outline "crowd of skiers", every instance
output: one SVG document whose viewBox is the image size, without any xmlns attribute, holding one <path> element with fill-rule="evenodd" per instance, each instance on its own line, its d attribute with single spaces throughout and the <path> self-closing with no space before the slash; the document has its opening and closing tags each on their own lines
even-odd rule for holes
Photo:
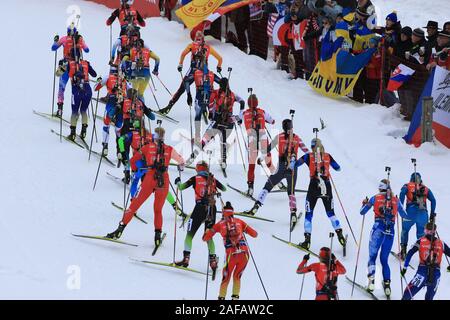
<svg viewBox="0 0 450 320">
<path fill-rule="evenodd" d="M 291 118 L 282 120 L 281 133 L 272 139 L 265 125 L 276 123 L 267 111 L 259 106 L 258 98 L 250 88 L 247 101 L 231 91 L 229 79 L 232 68 L 228 68 L 228 77 L 222 76 L 222 57 L 206 42 L 202 30 L 191 34 L 192 41 L 181 54 L 177 69 L 181 74 L 185 57 L 190 53 L 191 63 L 177 91 L 164 109 L 155 111 L 145 104 L 144 93 L 152 76 L 158 77 L 159 57 L 145 45 L 139 30 L 145 26 L 145 21 L 127 0 L 122 0 L 120 8 L 114 11 L 105 24 L 110 25 L 118 18 L 121 29 L 119 37 L 112 47 L 109 61 L 110 73 L 103 78 L 90 80 L 88 76 L 97 77 L 95 70 L 83 56 L 90 52 L 74 21 L 68 28 L 66 37 L 55 36 L 51 49 L 55 51 L 63 46 L 63 58 L 59 62 L 56 74 L 60 77 L 57 106 L 54 116 L 62 119 L 66 84 L 71 80 L 72 90 L 72 112 L 68 140 L 75 142 L 77 138 L 84 141 L 88 124 L 87 110 L 92 98 L 91 81 L 95 83 L 97 102 L 105 103 L 102 149 L 101 157 L 108 157 L 109 130 L 111 125 L 115 127 L 117 160 L 124 166 L 123 184 L 130 184 L 130 201 L 116 230 L 106 235 L 105 239 L 118 240 L 143 203 L 154 193 L 154 240 L 156 250 L 164 240 L 163 225 L 163 209 L 166 199 L 180 217 L 188 221 L 182 260 L 173 262 L 174 266 L 185 268 L 189 267 L 193 236 L 203 224 L 205 231 L 202 238 L 208 245 L 210 266 L 214 273 L 218 266 L 213 237 L 218 232 L 223 238 L 226 254 L 219 299 L 225 299 L 228 284 L 233 276 L 233 299 L 239 299 L 240 280 L 250 257 L 250 250 L 245 234 L 256 237 L 258 233 L 245 222 L 235 216 L 236 212 L 229 201 L 223 202 L 221 193 L 227 191 L 226 186 L 215 178 L 207 161 L 200 161 L 195 164 L 196 174 L 185 182 L 181 182 L 181 173 L 186 165 L 190 165 L 217 134 L 221 140 L 220 167 L 226 179 L 227 139 L 230 133 L 243 125 L 247 134 L 246 148 L 248 152 L 247 190 L 243 195 L 256 200 L 253 207 L 238 214 L 253 217 L 263 205 L 268 194 L 276 187 L 288 194 L 292 232 L 299 219 L 295 191 L 298 167 L 305 163 L 309 168 L 310 181 L 305 201 L 304 240 L 297 247 L 307 252 L 296 273 L 316 272 L 316 296 L 319 301 L 337 299 L 337 277 L 347 271 L 329 247 L 322 247 L 318 256 L 320 261 L 309 265 L 313 212 L 320 198 L 340 244 L 345 248 L 347 241 L 341 224 L 334 212 L 332 169 L 339 172 L 342 168 L 331 155 L 325 151 L 324 144 L 316 135 L 308 148 L 294 131 L 293 120 L 295 111 L 291 109 Z M 409 182 L 402 187 L 399 198 L 395 197 L 388 179 L 383 179 L 375 196 L 364 200 L 360 213 L 364 215 L 373 207 L 375 217 L 369 245 L 368 282 L 367 290 L 374 291 L 375 261 L 379 253 L 383 269 L 383 283 L 386 296 L 390 296 L 390 272 L 388 260 L 394 240 L 395 226 L 398 213 L 403 218 L 399 259 L 404 260 L 403 278 L 414 253 L 419 251 L 420 263 L 416 275 L 405 290 L 403 299 L 411 299 L 423 286 L 427 286 L 427 299 L 432 299 L 436 291 L 440 275 L 440 266 L 443 254 L 450 256 L 450 249 L 439 239 L 436 229 L 436 201 L 430 189 L 423 184 L 421 175 L 414 170 Z M 166 133 L 160 122 L 152 131 L 150 125 L 157 115 L 164 120 L 185 91 L 189 107 L 195 106 L 195 135 L 191 136 L 191 155 L 187 160 L 165 142 Z M 257 198 L 253 198 L 255 177 L 254 171 L 257 164 L 266 166 L 269 172 L 267 181 Z M 194 188 L 195 206 L 191 215 L 186 215 L 180 206 L 179 193 L 190 187 Z M 169 190 L 172 184 L 168 173 L 172 159 L 176 162 L 179 175 L 174 181 L 173 195 Z M 409 230 L 416 225 L 416 244 L 407 252 Z M 328 1 L 329 8 L 322 9 L 336 19 L 340 15 Z M 209 69 L 209 55 L 217 60 L 216 73 Z M 81 134 L 76 134 L 77 120 L 81 113 L 82 119 Z M 272 153 L 275 149 L 278 156 L 277 168 L 272 161 Z M 100 91 L 106 85 L 107 95 L 99 100 Z M 201 129 L 202 117 L 208 126 L 205 130 Z M 190 92 L 191 84 L 195 84 L 195 97 Z M 234 103 L 239 104 L 239 112 L 234 111 Z M 427 208 L 427 199 L 431 205 L 430 215 Z M 156 62 L 151 72 L 151 58 Z M 221 211 L 215 206 L 218 200 L 221 205 Z M 406 198 L 406 210 L 402 207 Z"/>
</svg>

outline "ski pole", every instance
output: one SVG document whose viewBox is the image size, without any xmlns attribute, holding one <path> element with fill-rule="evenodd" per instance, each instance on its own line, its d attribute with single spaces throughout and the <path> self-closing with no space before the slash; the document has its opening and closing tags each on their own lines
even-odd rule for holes
<svg viewBox="0 0 450 320">
<path fill-rule="evenodd" d="M 151 80 L 155 93 L 157 90 L 154 82 L 151 71 L 150 73 L 150 80 Z"/>
<path fill-rule="evenodd" d="M 149 87 L 153 97 L 158 108 L 158 110 L 162 110 L 160 108 L 160 106 L 158 102 L 154 92 L 151 86 L 150 85 L 149 83 L 148 86 Z"/>
<path fill-rule="evenodd" d="M 266 297 L 268 301 L 269 300 L 270 300 L 265 287 L 262 279 L 258 269 L 257 265 L 250 248 L 249 244 L 245 235 L 246 234 L 243 234 L 245 242 L 247 243 L 247 247 L 254 265 L 258 275 L 260 281 Z"/>
<path fill-rule="evenodd" d="M 110 56 L 110 60 L 112 57 L 112 23 L 110 26 L 110 46 L 109 50 Z"/>
<path fill-rule="evenodd" d="M 60 143 L 62 143 L 62 121 L 63 113 L 61 112 L 60 118 L 59 123 L 60 121 L 60 131 L 59 129 L 60 133 Z M 71 123 L 72 126 L 72 118 L 70 123 Z"/>
<path fill-rule="evenodd" d="M 244 171 L 244 175 L 247 172 L 244 159 L 241 146 L 240 141 L 238 134 L 236 123 L 235 123 L 234 127 L 237 141 L 238 141 L 238 145 L 240 153 L 241 158 Z"/>
<path fill-rule="evenodd" d="M 331 173 L 330 174 L 330 179 L 332 183 L 333 188 L 336 194 L 342 210 L 346 219 L 348 225 L 352 234 L 352 236 L 357 246 L 359 246 L 355 236 L 347 215 L 341 200 L 333 179 Z"/>
<path fill-rule="evenodd" d="M 175 263 L 175 258 L 176 246 L 177 222 L 177 212 L 175 209 L 174 226 L 174 238 L 173 255 L 173 263 Z M 177 207 L 178 203 L 178 195 L 179 189 L 177 185 L 176 192 L 176 197 L 175 204 Z M 181 180 L 181 174 L 179 171 L 179 176 Z"/>
<path fill-rule="evenodd" d="M 356 263 L 355 265 L 355 269 L 354 273 L 352 286 L 351 297 L 353 297 L 354 288 L 355 284 L 357 271 L 359 259 L 360 252 L 362 241 L 362 236 L 364 228 L 365 215 L 363 215 L 363 217 L 359 242 L 357 253 Z M 367 197 L 366 198 L 367 200 Z"/>
<path fill-rule="evenodd" d="M 330 243 L 330 251 L 328 265 L 328 269 L 327 282 L 332 281 L 331 265 L 332 259 L 333 253 L 332 255 L 333 245 L 334 233 L 330 231 L 329 236 L 331 238 Z M 330 297 L 331 296 L 331 292 L 329 292 Z M 334 298 L 337 300 L 335 296 Z"/>
<path fill-rule="evenodd" d="M 305 277 L 305 273 L 304 272 L 302 279 L 301 289 L 300 292 L 299 296 L 299 300 L 301 300 L 303 291 Z"/>
<path fill-rule="evenodd" d="M 55 92 L 56 78 L 56 74 L 57 56 L 57 51 L 55 51 L 54 65 L 53 76 L 53 86 L 52 103 L 52 117 L 54 114 L 54 110 Z M 62 118 L 62 113 L 61 116 Z"/>
<path fill-rule="evenodd" d="M 96 130 L 95 121 L 96 123 L 96 113 L 94 113 L 94 109 L 92 101 L 92 98 L 90 102 L 91 107 L 91 111 L 93 115 L 93 130 L 95 134 L 96 142 L 97 144 L 98 142 L 98 138 Z"/>
<path fill-rule="evenodd" d="M 91 153 L 92 152 L 93 138 L 94 132 L 96 132 L 96 123 L 94 118 L 93 131 L 91 135 L 90 146 L 89 150 L 89 154 L 88 161 L 90 161 Z M 100 90 L 98 90 L 97 97 L 96 105 L 95 110 L 95 114 L 97 114 L 98 106 L 99 97 L 100 93 Z M 103 156 L 103 151 L 102 149 L 102 155 L 100 156 Z"/>
<path fill-rule="evenodd" d="M 192 162 L 194 159 L 194 143 L 193 132 L 192 115 L 192 104 L 189 105 L 190 117 L 190 128 L 191 152 L 191 156 Z"/>
<path fill-rule="evenodd" d="M 159 81 L 161 84 L 169 94 L 172 98 L 173 96 L 173 95 L 167 87 L 159 77 L 157 74 L 156 77 Z"/>
<path fill-rule="evenodd" d="M 98 166 L 96 175 L 94 183 L 93 190 L 94 192 L 96 185 L 97 181 L 99 172 L 103 157 L 101 156 L 99 161 L 99 165 Z"/>
<path fill-rule="evenodd" d="M 397 219 L 397 236 L 398 248 L 399 252 L 401 251 L 400 238 L 400 221 L 401 220 Z M 401 287 L 401 294 L 403 295 L 404 290 L 403 287 L 403 277 L 401 276 L 402 264 L 401 260 L 399 258 L 399 269 L 400 273 Z"/>
<path fill-rule="evenodd" d="M 292 142 L 293 136 L 293 120 L 295 112 L 296 111 L 292 109 L 290 110 L 291 120 L 291 124 L 292 126 L 290 135 L 289 146 L 289 159 L 287 159 L 288 165 L 289 169 L 290 167 L 290 163 L 292 155 L 291 152 L 292 145 L 293 141 Z M 295 168 L 294 167 L 291 171 L 291 192 L 290 196 L 294 197 L 294 202 L 295 200 L 295 195 L 294 176 L 294 172 Z M 292 217 L 292 212 L 290 217 L 289 232 L 289 242 L 291 242 L 291 236 L 293 228 L 292 229 L 293 224 Z M 291 202 L 291 199 L 289 199 L 289 202 Z"/>
</svg>

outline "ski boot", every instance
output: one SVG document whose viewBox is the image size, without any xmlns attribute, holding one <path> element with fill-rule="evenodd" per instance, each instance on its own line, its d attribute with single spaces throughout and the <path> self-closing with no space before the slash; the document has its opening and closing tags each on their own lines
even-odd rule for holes
<svg viewBox="0 0 450 320">
<path fill-rule="evenodd" d="M 304 233 L 305 239 L 302 243 L 298 244 L 302 247 L 306 249 L 309 249 L 310 248 L 311 238 L 311 234 L 309 233 Z"/>
<path fill-rule="evenodd" d="M 232 300 L 239 300 L 239 295 L 237 295 L 233 294 L 231 297 Z"/>
<path fill-rule="evenodd" d="M 155 246 L 159 246 L 161 243 L 161 235 L 162 231 L 158 229 L 156 229 L 155 232 L 154 240 Z"/>
<path fill-rule="evenodd" d="M 57 102 L 57 110 L 55 114 L 52 116 L 56 117 L 61 118 L 63 113 L 63 103 L 59 102 L 58 104 Z"/>
<path fill-rule="evenodd" d="M 185 218 L 186 216 L 178 206 L 176 202 L 175 201 L 172 205 L 173 208 L 178 216 Z"/>
<path fill-rule="evenodd" d="M 84 140 L 86 136 L 86 132 L 88 125 L 89 124 L 82 124 L 82 128 L 80 134 L 80 138 Z"/>
<path fill-rule="evenodd" d="M 343 235 L 341 227 L 340 229 L 335 229 L 338 239 L 339 243 L 344 247 L 346 246 L 346 240 L 344 236 Z"/>
<path fill-rule="evenodd" d="M 220 296 L 219 295 L 218 300 L 225 300 L 225 297 Z"/>
<path fill-rule="evenodd" d="M 122 178 L 122 182 L 128 184 L 129 184 L 131 179 L 130 176 L 130 171 L 128 170 L 124 170 L 124 178 Z"/>
<path fill-rule="evenodd" d="M 250 196 L 252 196 L 254 191 L 254 182 L 250 181 L 247 182 L 248 186 L 247 195 Z"/>
<path fill-rule="evenodd" d="M 215 272 L 218 266 L 218 259 L 216 255 L 214 254 L 210 254 L 209 257 L 209 263 L 211 268 L 213 272 Z"/>
<path fill-rule="evenodd" d="M 291 233 L 295 227 L 296 224 L 298 220 L 297 215 L 297 209 L 295 208 L 291 208 L 291 214 L 290 223 L 290 227 Z"/>
<path fill-rule="evenodd" d="M 169 101 L 169 104 L 164 108 L 160 109 L 160 111 L 159 112 L 164 115 L 167 115 L 170 111 L 174 104 L 172 101 L 173 100 Z"/>
<path fill-rule="evenodd" d="M 71 133 L 70 131 L 70 133 L 67 137 L 67 139 L 72 140 L 70 141 L 75 141 L 76 135 L 76 126 L 70 126 Z"/>
<path fill-rule="evenodd" d="M 386 294 L 387 299 L 391 299 L 390 298 L 391 293 L 390 280 L 385 280 L 387 281 L 383 281 L 383 285 L 385 296 Z"/>
<path fill-rule="evenodd" d="M 259 208 L 262 204 L 258 201 L 256 201 L 253 207 L 248 211 L 247 211 L 243 213 L 248 214 L 254 216 L 257 212 Z"/>
<path fill-rule="evenodd" d="M 187 268 L 189 264 L 190 258 L 190 252 L 188 251 L 183 251 L 183 256 L 184 256 L 182 260 L 174 263 L 177 266 L 179 266 Z"/>
<path fill-rule="evenodd" d="M 407 246 L 403 244 L 401 244 L 401 250 L 399 254 L 398 253 L 398 258 L 402 260 L 403 261 L 405 260 L 406 256 Z"/>
<path fill-rule="evenodd" d="M 375 287 L 375 278 L 372 274 L 372 276 L 368 276 L 368 282 L 367 291 L 372 292 L 374 291 Z"/>
<path fill-rule="evenodd" d="M 106 235 L 106 239 L 107 238 L 111 239 L 116 240 L 120 238 L 126 225 L 121 222 L 120 223 L 117 229 L 113 232 Z"/>
<path fill-rule="evenodd" d="M 102 152 L 102 156 L 107 157 L 108 153 L 108 143 L 103 142 L 102 145 L 103 147 Z"/>
</svg>

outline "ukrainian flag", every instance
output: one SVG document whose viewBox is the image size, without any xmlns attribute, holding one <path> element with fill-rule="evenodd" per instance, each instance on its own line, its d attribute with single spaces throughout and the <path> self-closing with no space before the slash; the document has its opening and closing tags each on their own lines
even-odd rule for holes
<svg viewBox="0 0 450 320">
<path fill-rule="evenodd" d="M 365 65 L 370 61 L 371 57 L 376 50 L 375 48 L 369 49 L 355 56 L 348 51 L 341 48 L 345 40 L 345 36 L 339 36 L 335 42 L 332 42 L 330 32 L 328 32 L 322 42 L 321 54 L 321 58 L 319 62 L 316 66 L 308 82 L 313 89 L 323 95 L 335 98 L 348 95 L 352 90 L 359 76 Z"/>
</svg>

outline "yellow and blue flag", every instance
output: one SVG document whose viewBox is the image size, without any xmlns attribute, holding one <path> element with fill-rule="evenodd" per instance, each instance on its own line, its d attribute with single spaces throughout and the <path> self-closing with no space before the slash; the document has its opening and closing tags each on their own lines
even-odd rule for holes
<svg viewBox="0 0 450 320">
<path fill-rule="evenodd" d="M 375 48 L 370 48 L 359 54 L 355 55 L 341 48 L 345 40 L 344 36 L 339 37 L 333 43 L 332 39 L 329 31 L 324 38 L 322 44 L 320 59 L 307 83 L 316 91 L 326 96 L 335 98 L 348 95 L 352 90 L 359 76 L 365 65 L 370 61 L 371 57 L 376 50 Z"/>
<path fill-rule="evenodd" d="M 207 18 L 211 14 L 223 4 L 227 0 L 194 0 L 184 5 L 177 10 L 176 9 L 176 14 L 183 22 L 189 29 L 191 29 L 196 26 Z"/>
</svg>

